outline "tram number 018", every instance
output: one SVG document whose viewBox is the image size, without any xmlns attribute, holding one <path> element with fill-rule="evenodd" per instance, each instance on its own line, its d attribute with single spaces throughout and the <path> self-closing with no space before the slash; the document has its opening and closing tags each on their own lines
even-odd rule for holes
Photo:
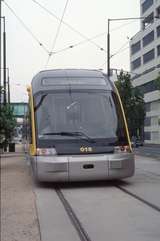
<svg viewBox="0 0 160 241">
<path fill-rule="evenodd" d="M 92 152 L 93 151 L 92 147 L 80 147 L 80 151 L 83 152 Z"/>
</svg>

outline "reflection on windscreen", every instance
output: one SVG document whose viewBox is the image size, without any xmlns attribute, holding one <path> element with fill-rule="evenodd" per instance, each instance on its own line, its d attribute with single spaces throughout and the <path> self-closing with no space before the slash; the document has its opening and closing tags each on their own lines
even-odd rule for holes
<svg viewBox="0 0 160 241">
<path fill-rule="evenodd" d="M 55 93 L 49 93 L 44 95 L 40 95 L 36 97 L 36 105 L 39 107 L 36 110 L 38 133 L 39 138 L 65 139 L 70 137 L 52 135 L 48 136 L 44 133 L 75 132 L 80 131 L 84 133 L 92 138 L 117 138 L 118 119 L 116 111 L 115 104 L 111 92 L 95 92 L 89 93 L 85 92 L 75 92 L 71 92 Z M 74 136 L 69 138 L 75 138 Z"/>
</svg>

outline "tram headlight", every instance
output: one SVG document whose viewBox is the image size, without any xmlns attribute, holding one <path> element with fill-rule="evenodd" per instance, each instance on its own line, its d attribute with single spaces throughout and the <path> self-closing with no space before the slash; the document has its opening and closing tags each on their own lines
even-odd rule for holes
<svg viewBox="0 0 160 241">
<path fill-rule="evenodd" d="M 42 156 L 52 156 L 57 154 L 56 149 L 54 148 L 37 148 L 37 155 Z"/>
<path fill-rule="evenodd" d="M 130 147 L 127 145 L 123 146 L 115 146 L 114 149 L 114 153 L 127 153 L 131 152 Z"/>
</svg>

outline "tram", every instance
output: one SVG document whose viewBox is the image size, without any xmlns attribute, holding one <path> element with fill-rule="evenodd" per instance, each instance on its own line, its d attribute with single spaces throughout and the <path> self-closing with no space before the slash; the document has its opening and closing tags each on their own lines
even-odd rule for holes
<svg viewBox="0 0 160 241">
<path fill-rule="evenodd" d="M 35 178 L 39 181 L 54 182 L 63 182 L 82 181 L 97 180 L 120 179 L 132 176 L 135 168 L 134 159 L 134 155 L 132 151 L 127 125 L 120 97 L 114 84 L 103 72 L 96 70 L 74 69 L 56 69 L 54 70 L 47 70 L 39 72 L 32 80 L 31 86 L 27 88 L 29 99 L 29 110 L 25 121 L 27 138 L 27 146 Z"/>
</svg>

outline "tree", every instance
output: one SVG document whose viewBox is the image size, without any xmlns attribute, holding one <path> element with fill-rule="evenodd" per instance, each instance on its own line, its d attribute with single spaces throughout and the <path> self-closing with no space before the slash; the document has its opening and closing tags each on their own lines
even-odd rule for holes
<svg viewBox="0 0 160 241">
<path fill-rule="evenodd" d="M 159 74 L 155 80 L 154 82 L 156 86 L 157 90 L 160 90 L 160 72 Z"/>
<path fill-rule="evenodd" d="M 11 104 L 5 104 L 7 105 L 1 104 L 0 109 L 0 145 L 9 143 L 9 141 L 11 141 L 13 135 L 14 129 L 16 125 L 16 121 L 13 114 L 13 108 L 9 105 Z M 2 94 L 3 90 L 1 87 L 1 92 Z"/>
<path fill-rule="evenodd" d="M 116 85 L 120 94 L 125 113 L 128 124 L 128 125 L 130 136 L 135 136 L 137 137 L 142 136 L 143 128 L 144 124 L 145 112 L 145 106 L 143 98 L 143 96 L 138 88 L 135 88 L 132 86 L 131 79 L 130 75 L 128 73 L 126 74 L 122 71 L 121 71 L 119 76 L 118 77 L 118 81 L 116 81 Z"/>
</svg>

